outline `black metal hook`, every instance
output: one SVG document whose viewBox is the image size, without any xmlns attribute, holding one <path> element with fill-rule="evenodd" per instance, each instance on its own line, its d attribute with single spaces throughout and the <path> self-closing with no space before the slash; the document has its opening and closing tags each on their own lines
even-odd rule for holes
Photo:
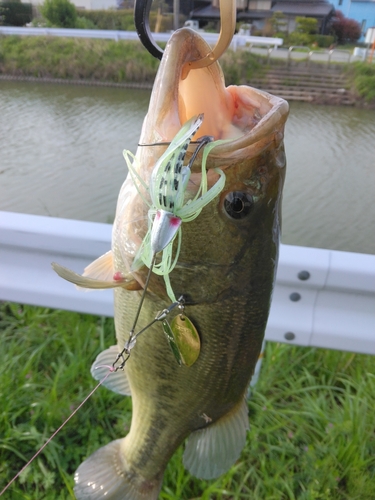
<svg viewBox="0 0 375 500">
<path fill-rule="evenodd" d="M 136 30 L 141 42 L 148 51 L 152 55 L 160 60 L 163 55 L 163 51 L 153 40 L 149 24 L 149 15 L 151 7 L 152 0 L 135 0 L 134 11 L 134 18 L 135 26 Z"/>
</svg>

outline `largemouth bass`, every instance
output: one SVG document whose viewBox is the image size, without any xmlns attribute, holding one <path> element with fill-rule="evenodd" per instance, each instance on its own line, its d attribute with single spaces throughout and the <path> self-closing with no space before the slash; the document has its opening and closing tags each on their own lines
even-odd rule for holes
<svg viewBox="0 0 375 500">
<path fill-rule="evenodd" d="M 189 62 L 202 58 L 211 50 L 197 33 L 183 28 L 173 34 L 166 48 L 153 89 L 148 113 L 145 119 L 134 164 L 143 189 L 136 186 L 130 174 L 121 188 L 113 231 L 112 250 L 89 266 L 81 279 L 70 277 L 60 269 L 58 273 L 81 286 L 96 287 L 114 287 L 116 335 L 118 344 L 101 353 L 94 364 L 98 369 L 92 372 L 98 380 L 105 374 L 104 365 L 111 365 L 128 340 L 148 272 L 147 265 L 134 269 L 134 260 L 148 230 L 148 188 L 154 166 L 180 129 L 191 117 L 204 114 L 203 122 L 193 141 L 204 135 L 224 140 L 208 154 L 206 166 L 209 189 L 218 181 L 217 167 L 225 174 L 225 184 L 220 194 L 204 207 L 198 217 L 183 224 L 181 247 L 177 262 L 169 277 L 173 292 L 185 298 L 185 311 L 199 335 L 200 353 L 192 366 L 178 366 L 167 343 L 160 323 L 156 322 L 138 338 L 124 369 L 111 374 L 105 382 L 107 387 L 121 394 L 131 394 L 133 411 L 130 430 L 127 436 L 112 442 L 97 451 L 81 464 L 75 475 L 75 492 L 77 499 L 148 500 L 157 499 L 166 465 L 177 448 L 188 438 L 183 459 L 185 467 L 198 478 L 214 478 L 225 472 L 239 457 L 245 443 L 248 426 L 246 394 L 260 351 L 267 321 L 277 264 L 280 232 L 282 191 L 285 174 L 283 131 L 289 107 L 284 100 L 246 86 L 226 86 L 218 62 L 205 68 L 189 70 Z M 163 277 L 152 272 L 137 328 L 141 329 L 153 321 L 157 313 L 171 304 Z M 202 155 L 200 151 L 191 166 L 191 175 L 186 187 L 186 197 L 194 197 L 199 187 L 202 174 Z M 194 148 L 191 144 L 186 153 L 186 160 L 192 157 Z"/>
</svg>

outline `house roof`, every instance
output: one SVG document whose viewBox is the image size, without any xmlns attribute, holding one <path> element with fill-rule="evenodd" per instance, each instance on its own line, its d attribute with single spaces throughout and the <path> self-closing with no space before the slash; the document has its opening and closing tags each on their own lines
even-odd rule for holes
<svg viewBox="0 0 375 500">
<path fill-rule="evenodd" d="M 204 18 L 209 19 L 220 19 L 220 11 L 218 8 L 211 6 L 213 5 L 207 5 L 209 6 L 198 8 L 193 10 L 191 14 L 191 19 L 195 19 L 199 18 L 200 19 Z"/>
<path fill-rule="evenodd" d="M 276 11 L 282 11 L 285 15 L 320 17 L 324 17 L 330 14 L 334 9 L 333 5 L 324 0 L 313 1 L 305 0 L 278 0 L 270 10 L 256 10 L 250 9 L 247 11 L 240 11 L 236 14 L 238 20 L 260 19 L 270 17 Z M 195 19 L 220 20 L 220 9 L 211 5 L 211 4 L 200 8 L 194 9 L 191 14 L 191 19 Z"/>
<path fill-rule="evenodd" d="M 220 9 L 210 6 L 194 9 L 191 14 L 191 19 L 201 19 L 220 20 Z M 273 12 L 269 9 L 270 10 L 255 10 L 241 11 L 237 12 L 237 21 L 246 21 L 254 19 L 262 19 L 272 17 Z"/>
<path fill-rule="evenodd" d="M 333 5 L 328 3 L 324 1 L 312 2 L 303 1 L 299 0 L 300 1 L 279 1 L 272 7 L 271 12 L 281 11 L 285 14 L 290 15 L 301 16 L 324 17 L 331 13 L 334 9 Z"/>
<path fill-rule="evenodd" d="M 269 9 L 270 10 L 251 10 L 240 12 L 237 15 L 237 21 L 247 21 L 257 19 L 263 19 L 272 17 L 273 13 L 273 11 Z"/>
</svg>

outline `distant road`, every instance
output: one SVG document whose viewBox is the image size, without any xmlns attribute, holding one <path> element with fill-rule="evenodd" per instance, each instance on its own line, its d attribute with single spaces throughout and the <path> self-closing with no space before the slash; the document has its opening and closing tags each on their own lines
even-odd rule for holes
<svg viewBox="0 0 375 500">
<path fill-rule="evenodd" d="M 237 34 L 233 38 L 231 47 L 234 51 L 238 48 L 247 48 L 252 52 L 261 55 L 268 55 L 272 58 L 287 59 L 300 60 L 309 57 L 311 61 L 328 62 L 328 61 L 345 63 L 357 60 L 363 60 L 363 56 L 359 55 L 354 55 L 348 51 L 336 49 L 332 51 L 325 50 L 310 51 L 310 55 L 307 47 L 300 50 L 293 50 L 290 55 L 288 48 L 280 48 L 284 41 L 280 38 L 262 37 L 257 37 Z M 90 38 L 122 40 L 139 40 L 138 34 L 134 31 L 96 30 L 73 29 L 21 27 L 8 27 L 4 26 L 0 28 L 0 35 L 37 36 L 50 36 L 67 37 Z M 217 42 L 219 34 L 214 33 L 198 32 L 211 46 Z M 156 42 L 167 42 L 172 33 L 153 33 L 152 36 Z"/>
<path fill-rule="evenodd" d="M 74 29 L 53 28 L 15 27 L 0 27 L 0 34 L 7 35 L 34 36 L 52 36 L 69 37 L 92 38 L 99 38 L 121 40 L 139 40 L 138 33 L 134 31 L 96 30 Z M 256 37 L 244 35 L 234 35 L 232 44 L 234 49 L 240 46 L 251 43 L 256 44 L 276 47 L 282 45 L 283 41 L 281 38 L 263 37 Z M 219 35 L 218 33 L 207 33 L 202 31 L 198 33 L 209 43 L 213 44 L 217 42 Z M 154 40 L 158 42 L 167 42 L 172 33 L 152 33 Z"/>
</svg>

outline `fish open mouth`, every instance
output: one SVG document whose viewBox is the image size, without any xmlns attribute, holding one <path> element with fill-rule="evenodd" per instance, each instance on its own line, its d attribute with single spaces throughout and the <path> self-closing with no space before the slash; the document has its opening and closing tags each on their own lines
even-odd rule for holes
<svg viewBox="0 0 375 500">
<path fill-rule="evenodd" d="M 202 59 L 212 50 L 198 33 L 185 27 L 173 33 L 166 47 L 152 91 L 148 113 L 144 121 L 138 148 L 134 162 L 134 170 L 139 181 L 136 190 L 132 177 L 128 177 L 121 190 L 117 207 L 114 234 L 119 236 L 121 256 L 127 272 L 131 272 L 143 288 L 147 274 L 146 266 L 135 269 L 133 264 L 149 228 L 148 217 L 151 204 L 150 187 L 152 172 L 167 148 L 184 125 L 194 116 L 204 115 L 203 121 L 193 139 L 196 140 L 203 136 L 211 136 L 215 141 L 222 140 L 210 150 L 205 165 L 207 176 L 205 183 L 207 189 L 213 189 L 221 176 L 217 168 L 226 173 L 223 191 L 249 190 L 249 182 L 258 186 L 268 174 L 266 168 L 257 173 L 257 159 L 272 149 L 272 160 L 284 167 L 283 132 L 288 113 L 288 105 L 285 100 L 245 85 L 225 87 L 224 77 L 218 61 L 204 68 L 190 69 L 189 63 Z M 199 193 L 202 179 L 203 147 L 191 166 L 191 174 L 184 193 L 185 200 L 192 201 Z M 190 262 L 199 262 L 202 258 L 197 247 L 191 255 L 187 256 L 182 244 L 180 263 L 189 268 Z M 165 294 L 164 282 L 153 274 L 148 290 Z M 197 144 L 192 144 L 185 154 L 184 165 L 188 164 L 197 148 Z M 218 266 L 210 264 L 215 261 L 208 256 L 205 261 L 212 269 Z M 195 296 L 201 300 L 207 293 L 196 292 Z M 221 210 L 221 198 L 215 205 L 217 211 Z M 228 259 L 224 256 L 217 260 L 219 264 Z M 184 285 L 181 289 L 185 294 L 189 287 Z M 253 193 L 255 199 L 264 194 Z M 160 180 L 156 189 L 161 189 Z M 249 180 L 254 173 L 253 181 Z"/>
<path fill-rule="evenodd" d="M 187 28 L 183 28 L 173 33 L 164 53 L 152 93 L 148 115 L 142 135 L 142 143 L 168 142 L 173 138 L 182 125 L 193 116 L 204 112 L 204 121 L 196 137 L 207 135 L 212 136 L 216 139 L 230 139 L 224 144 L 217 146 L 212 154 L 215 158 L 216 166 L 218 156 L 223 163 L 243 155 L 249 156 L 255 145 L 258 155 L 263 143 L 265 148 L 273 139 L 276 134 L 280 134 L 288 114 L 288 103 L 282 99 L 247 86 L 225 86 L 224 78 L 218 61 L 205 68 L 189 70 L 189 62 L 203 58 L 211 49 L 201 36 L 196 32 Z"/>
</svg>

